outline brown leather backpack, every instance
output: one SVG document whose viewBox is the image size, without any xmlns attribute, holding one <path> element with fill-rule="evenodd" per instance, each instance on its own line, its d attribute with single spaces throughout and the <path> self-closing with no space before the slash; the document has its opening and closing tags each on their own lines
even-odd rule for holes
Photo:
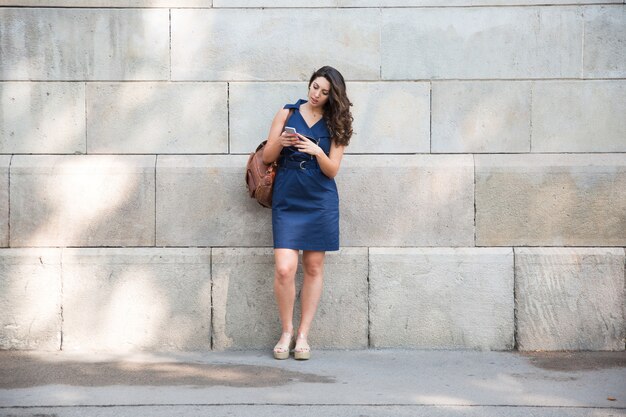
<svg viewBox="0 0 626 417">
<path fill-rule="evenodd" d="M 262 158 L 263 154 L 263 150 L 268 140 L 264 140 L 256 149 L 256 151 L 251 153 L 248 159 L 246 167 L 246 182 L 249 194 L 251 198 L 255 198 L 260 205 L 267 208 L 272 208 L 272 195 L 274 180 L 278 166 L 277 161 L 270 164 L 265 164 Z M 286 119 L 287 121 L 294 111 L 291 109 Z"/>
</svg>

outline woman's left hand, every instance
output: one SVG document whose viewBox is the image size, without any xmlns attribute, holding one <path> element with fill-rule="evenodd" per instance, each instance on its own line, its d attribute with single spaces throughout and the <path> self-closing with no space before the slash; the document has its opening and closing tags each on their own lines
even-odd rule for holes
<svg viewBox="0 0 626 417">
<path fill-rule="evenodd" d="M 316 156 L 320 154 L 323 150 L 319 146 L 309 139 L 301 134 L 297 134 L 300 140 L 294 145 L 299 151 L 312 155 Z"/>
</svg>

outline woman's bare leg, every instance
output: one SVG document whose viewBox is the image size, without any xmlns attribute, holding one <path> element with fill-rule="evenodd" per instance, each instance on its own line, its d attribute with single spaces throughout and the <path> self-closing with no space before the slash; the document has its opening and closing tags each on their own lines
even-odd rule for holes
<svg viewBox="0 0 626 417">
<path fill-rule="evenodd" d="M 303 262 L 304 278 L 301 293 L 301 318 L 298 330 L 298 335 L 303 335 L 306 337 L 308 334 L 320 300 L 323 288 L 323 276 L 325 252 L 321 251 L 303 251 Z"/>
<path fill-rule="evenodd" d="M 274 291 L 278 306 L 280 319 L 283 333 L 287 332 L 293 335 L 293 312 L 296 292 L 295 287 L 295 277 L 298 261 L 298 251 L 291 249 L 274 249 L 275 261 L 275 268 Z M 290 342 L 284 334 L 278 343 L 282 345 L 288 345 Z"/>
</svg>

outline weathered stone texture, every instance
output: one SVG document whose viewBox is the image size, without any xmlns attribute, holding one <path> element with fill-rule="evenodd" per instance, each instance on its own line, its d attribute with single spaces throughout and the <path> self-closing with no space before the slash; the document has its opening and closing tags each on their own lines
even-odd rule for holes
<svg viewBox="0 0 626 417">
<path fill-rule="evenodd" d="M 11 159 L 11 155 L 0 155 L 0 247 L 9 247 L 9 168 Z"/>
<path fill-rule="evenodd" d="M 15 155 L 12 160 L 10 189 L 11 225 L 10 246 L 154 246 L 155 156 L 45 156 L 41 155 L 25 156 Z"/>
<path fill-rule="evenodd" d="M 354 118 L 353 128 L 356 133 L 345 153 L 429 153 L 430 115 L 430 91 L 428 83 L 405 82 L 348 82 L 347 87 L 348 96 L 353 104 L 352 111 Z M 299 98 L 307 99 L 307 83 L 277 83 L 235 82 L 229 84 L 229 93 L 231 153 L 251 153 L 261 141 L 267 138 L 272 121 L 277 112 L 287 103 L 295 103 Z"/>
<path fill-rule="evenodd" d="M 0 8 L 0 69 L 0 79 L 5 80 L 140 80 L 153 79 L 163 80 L 169 78 L 169 11 L 165 9 L 88 9 Z"/>
<path fill-rule="evenodd" d="M 84 83 L 58 83 L 46 82 L 36 83 L 14 82 L 0 82 L 0 153 L 84 153 L 86 149 L 85 142 L 85 90 Z"/>
<path fill-rule="evenodd" d="M 90 83 L 87 89 L 88 153 L 228 153 L 228 128 L 227 87 L 225 83 L 145 83 Z"/>
<path fill-rule="evenodd" d="M 211 317 L 211 290 L 210 249 L 139 248 L 111 249 L 64 249 L 63 254 L 63 350 L 94 350 L 117 351 L 150 350 L 160 351 L 201 350 L 210 350 Z"/>
<path fill-rule="evenodd" d="M 229 87 L 229 115 L 230 153 L 241 154 L 248 154 L 256 149 L 260 142 L 267 139 L 273 120 L 276 114 L 285 104 L 294 103 L 300 98 L 307 99 L 307 82 L 275 83 L 247 82 L 230 82 Z"/>
<path fill-rule="evenodd" d="M 396 79 L 425 79 L 466 78 L 476 79 L 495 78 L 531 78 L 580 77 L 582 27 L 579 7 L 552 7 L 548 8 L 530 7 L 495 7 L 491 8 L 471 8 L 383 9 L 381 39 L 382 78 L 387 80 Z"/>
<path fill-rule="evenodd" d="M 274 273 L 274 260 L 272 248 L 214 248 L 212 257 L 214 318 L 214 348 L 218 350 L 229 349 L 272 348 L 280 337 L 281 327 L 273 289 Z M 324 289 L 309 336 L 310 343 L 317 348 L 367 348 L 367 309 L 368 299 L 367 276 L 368 264 L 366 248 L 345 248 L 337 252 L 327 252 L 324 273 Z M 303 280 L 302 268 L 299 264 L 296 278 L 297 294 L 294 322 L 296 330 L 300 319 L 300 292 Z"/>
<path fill-rule="evenodd" d="M 530 82 L 479 81 L 471 82 L 434 82 L 432 96 L 432 152 L 447 153 L 530 152 L 530 105 L 531 97 Z"/>
<path fill-rule="evenodd" d="M 514 6 L 523 5 L 549 5 L 572 4 L 616 3 L 621 4 L 623 0 L 552 0 L 548 1 L 544 0 L 447 0 L 443 2 L 440 0 L 319 0 L 315 2 L 315 7 L 421 7 L 428 6 L 432 7 L 471 6 L 503 6 L 510 5 Z M 312 3 L 308 0 L 213 0 L 213 7 L 264 7 L 268 8 L 275 7 L 311 7 Z M 48 2 L 61 0 L 20 0 L 20 2 L 31 1 Z"/>
<path fill-rule="evenodd" d="M 514 344 L 513 251 L 509 248 L 370 248 L 370 339 L 373 347 L 450 348 L 505 350 L 512 349 Z"/>
<path fill-rule="evenodd" d="M 623 5 L 605 6 L 588 7 L 583 9 L 584 23 L 583 68 L 583 77 L 598 78 L 626 78 L 626 7 Z"/>
<path fill-rule="evenodd" d="M 241 155 L 230 156 L 222 155 L 210 156 L 159 156 L 157 163 L 157 187 L 156 220 L 157 246 L 272 246 L 271 223 L 271 210 L 261 207 L 254 199 L 250 198 L 244 181 L 247 156 Z"/>
<path fill-rule="evenodd" d="M 545 81 L 533 83 L 532 106 L 532 152 L 626 152 L 626 81 L 598 81 Z"/>
<path fill-rule="evenodd" d="M 301 7 L 310 8 L 313 4 L 310 0 L 234 0 L 213 0 L 213 7 L 237 7 L 244 8 L 249 7 L 253 8 L 264 7 L 270 8 L 275 7 Z M 316 0 L 313 7 L 336 7 L 339 0 Z"/>
<path fill-rule="evenodd" d="M 506 6 L 535 5 L 587 4 L 602 3 L 621 3 L 623 0 L 520 0 L 447 0 L 443 2 L 440 0 L 336 0 L 340 7 L 416 7 L 430 6 L 432 7 L 471 6 Z M 265 2 L 270 3 L 270 0 L 258 0 L 253 3 L 258 3 Z M 232 0 L 215 0 L 215 2 L 226 1 Z M 245 2 L 250 0 L 237 0 Z"/>
<path fill-rule="evenodd" d="M 430 149 L 430 84 L 425 82 L 396 82 L 362 83 L 354 82 L 347 85 L 348 92 L 350 99 L 353 103 L 354 129 L 356 133 L 352 138 L 350 146 L 346 149 L 346 153 L 428 153 Z"/>
<path fill-rule="evenodd" d="M 340 210 L 341 246 L 474 246 L 473 160 L 471 155 L 417 155 L 395 156 L 347 155 L 343 160 L 337 179 L 340 199 Z"/>
<path fill-rule="evenodd" d="M 337 179 L 340 197 L 341 246 L 365 246 L 438 245 L 473 246 L 473 164 L 470 156 L 389 156 L 383 157 L 348 155 L 344 159 Z M 254 200 L 249 198 L 243 181 L 247 156 L 216 156 L 159 156 L 157 166 L 157 245 L 176 246 L 198 245 L 207 246 L 271 246 L 271 211 L 263 208 Z M 377 189 L 376 193 L 369 192 L 373 187 Z"/>
<path fill-rule="evenodd" d="M 61 327 L 62 323 L 61 310 L 61 249 L 0 249 L 0 338 L 0 349 L 17 349 L 58 350 L 61 346 Z"/>
<path fill-rule="evenodd" d="M 476 246 L 626 246 L 626 154 L 567 154 L 561 155 L 546 154 L 522 155 L 476 155 Z"/>
<path fill-rule="evenodd" d="M 625 325 L 623 307 L 625 302 L 624 289 L 624 251 L 620 248 L 515 248 L 517 340 L 519 350 L 624 350 Z"/>
<path fill-rule="evenodd" d="M 96 8 L 123 7 L 133 8 L 144 7 L 212 7 L 212 0 L 3 0 L 3 5 L 12 6 L 25 6 L 48 7 L 67 7 Z"/>
<path fill-rule="evenodd" d="M 322 65 L 329 65 L 339 68 L 346 79 L 378 79 L 380 68 L 380 36 L 379 23 L 380 11 L 373 9 L 321 9 L 313 8 L 295 18 L 291 9 L 200 9 L 196 10 L 172 9 L 172 40 L 171 44 L 172 66 L 172 80 L 225 80 L 234 81 L 257 80 L 308 80 L 312 72 Z M 333 48 L 319 47 L 321 39 L 326 46 L 331 44 Z"/>
</svg>

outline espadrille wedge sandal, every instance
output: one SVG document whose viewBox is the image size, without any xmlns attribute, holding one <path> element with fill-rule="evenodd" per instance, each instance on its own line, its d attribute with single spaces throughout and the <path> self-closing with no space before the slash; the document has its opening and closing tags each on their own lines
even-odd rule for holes
<svg viewBox="0 0 626 417">
<path fill-rule="evenodd" d="M 277 343 L 273 350 L 274 358 L 277 359 L 283 360 L 288 358 L 291 350 L 295 347 L 295 341 L 293 338 L 293 334 L 288 332 L 283 332 L 281 336 L 285 336 L 290 341 L 287 343 Z"/>
</svg>

